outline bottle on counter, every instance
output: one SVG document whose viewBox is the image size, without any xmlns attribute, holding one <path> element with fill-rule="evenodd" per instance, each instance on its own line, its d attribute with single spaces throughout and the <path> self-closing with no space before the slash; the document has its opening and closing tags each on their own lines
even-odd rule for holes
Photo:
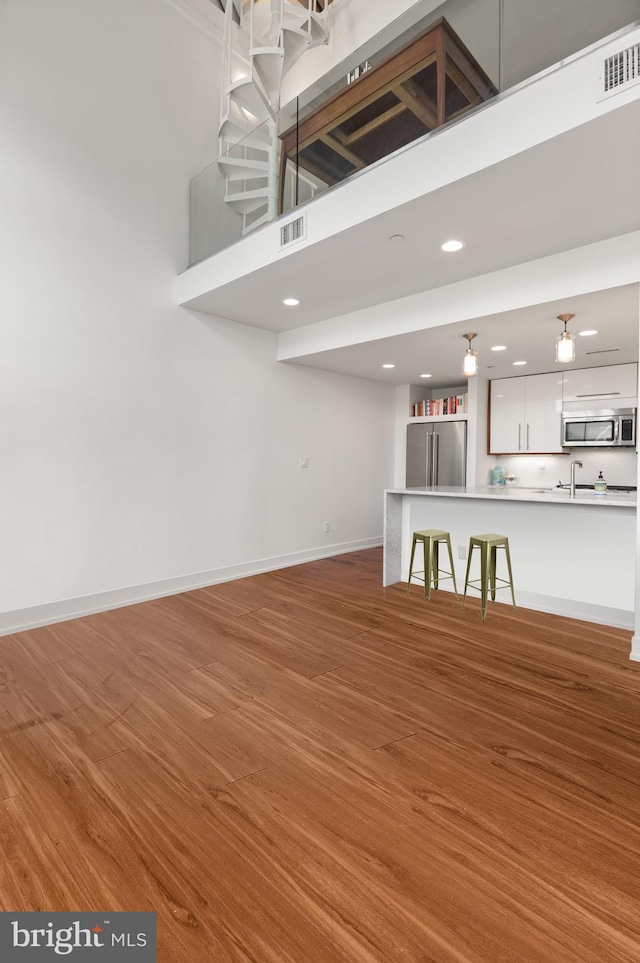
<svg viewBox="0 0 640 963">
<path fill-rule="evenodd" d="M 505 470 L 499 466 L 495 466 L 492 471 L 492 479 L 491 484 L 497 486 L 504 486 L 506 482 Z"/>
<path fill-rule="evenodd" d="M 598 477 L 595 482 L 594 486 L 594 490 L 595 494 L 606 494 L 607 488 L 607 484 L 605 479 L 604 479 L 602 471 L 600 471 Z"/>
</svg>

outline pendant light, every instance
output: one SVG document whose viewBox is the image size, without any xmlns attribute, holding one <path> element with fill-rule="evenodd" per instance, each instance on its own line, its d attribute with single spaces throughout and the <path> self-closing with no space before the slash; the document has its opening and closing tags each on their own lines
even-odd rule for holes
<svg viewBox="0 0 640 963">
<path fill-rule="evenodd" d="M 568 363 L 575 360 L 575 342 L 573 337 L 567 330 L 567 323 L 576 315 L 569 313 L 557 316 L 560 321 L 564 323 L 564 331 L 558 338 L 556 344 L 556 362 L 563 363 Z"/>
<path fill-rule="evenodd" d="M 464 338 L 468 340 L 468 347 L 463 359 L 463 375 L 468 377 L 475 376 L 478 371 L 478 363 L 476 351 L 471 348 L 471 342 L 476 337 L 476 333 L 468 333 L 463 335 Z"/>
</svg>

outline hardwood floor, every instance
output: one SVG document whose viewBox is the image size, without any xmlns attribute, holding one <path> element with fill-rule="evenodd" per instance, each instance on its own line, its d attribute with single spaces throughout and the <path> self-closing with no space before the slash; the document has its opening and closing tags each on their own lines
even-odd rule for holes
<svg viewBox="0 0 640 963">
<path fill-rule="evenodd" d="M 381 552 L 373 549 L 0 638 L 0 910 L 157 910 L 160 963 L 569 963 L 640 963 L 640 665 L 628 661 L 631 633 L 491 603 L 483 625 L 478 600 L 470 599 L 463 614 L 450 593 L 437 593 L 426 603 L 417 584 L 407 599 L 404 585 L 381 588 Z"/>
</svg>

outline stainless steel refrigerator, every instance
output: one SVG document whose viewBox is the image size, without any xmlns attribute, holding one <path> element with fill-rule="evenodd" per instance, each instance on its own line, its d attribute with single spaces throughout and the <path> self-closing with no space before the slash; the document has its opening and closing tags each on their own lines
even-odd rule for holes
<svg viewBox="0 0 640 963">
<path fill-rule="evenodd" d="M 462 486 L 466 485 L 466 469 L 467 425 L 465 421 L 449 421 L 407 425 L 406 487 L 412 488 L 437 485 Z"/>
</svg>

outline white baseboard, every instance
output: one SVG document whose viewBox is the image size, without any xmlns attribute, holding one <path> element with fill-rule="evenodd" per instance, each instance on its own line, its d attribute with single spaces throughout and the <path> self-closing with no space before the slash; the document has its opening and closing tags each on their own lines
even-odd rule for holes
<svg viewBox="0 0 640 963">
<path fill-rule="evenodd" d="M 24 609 L 0 613 L 0 636 L 14 633 L 163 597 L 181 593 L 212 585 L 339 555 L 381 546 L 383 541 L 381 537 L 336 544 L 301 552 L 259 560 L 149 583 L 44 604 Z"/>
<path fill-rule="evenodd" d="M 635 629 L 635 612 L 571 600 L 525 592 L 516 592 L 516 602 L 524 607 L 565 617 L 625 629 Z"/>
<path fill-rule="evenodd" d="M 517 606 L 568 618 L 625 629 L 635 629 L 635 612 L 624 610 L 522 591 L 516 590 L 516 602 Z M 498 596 L 494 602 L 511 606 L 511 601 L 508 592 L 503 591 L 502 596 Z M 629 656 L 640 662 L 640 637 L 636 640 L 635 655 Z M 440 590 L 454 592 L 450 583 L 440 585 Z M 478 596 L 475 592 L 468 596 L 477 600 Z M 490 605 L 496 604 L 490 601 Z"/>
</svg>

